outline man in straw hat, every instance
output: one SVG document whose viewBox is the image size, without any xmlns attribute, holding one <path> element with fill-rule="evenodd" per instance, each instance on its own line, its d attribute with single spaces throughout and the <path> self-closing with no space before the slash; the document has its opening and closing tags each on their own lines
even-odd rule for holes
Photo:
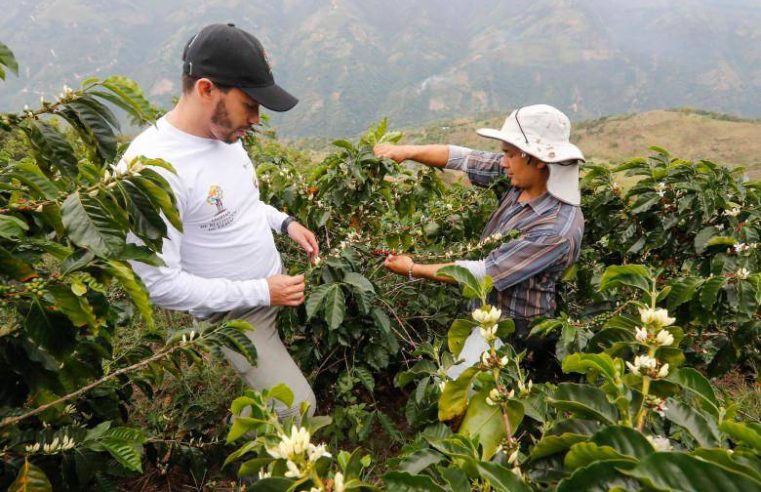
<svg viewBox="0 0 761 492">
<path fill-rule="evenodd" d="M 480 261 L 455 261 L 457 265 L 467 268 L 479 279 L 489 274 L 494 280 L 495 291 L 490 302 L 501 310 L 502 316 L 513 319 L 516 325 L 516 346 L 528 348 L 528 358 L 537 361 L 551 355 L 551 348 L 533 337 L 528 337 L 530 320 L 540 316 L 551 316 L 556 308 L 555 285 L 564 270 L 578 259 L 585 220 L 580 207 L 579 164 L 584 158 L 580 149 L 569 142 L 571 123 L 565 114 L 550 105 L 532 105 L 519 108 L 511 112 L 500 129 L 478 129 L 478 135 L 502 141 L 502 153 L 483 152 L 450 145 L 377 145 L 374 150 L 377 155 L 401 162 L 409 159 L 431 166 L 464 171 L 474 185 L 485 186 L 504 175 L 509 178 L 511 186 L 505 193 L 482 234 L 482 238 L 518 229 L 521 237 L 501 243 Z M 451 279 L 436 277 L 436 271 L 449 264 L 419 264 L 407 255 L 390 255 L 385 262 L 386 268 L 401 275 L 451 282 Z M 474 329 L 460 355 L 464 362 L 452 368 L 449 375 L 454 378 L 468 366 L 476 362 L 487 344 L 478 331 Z"/>
</svg>

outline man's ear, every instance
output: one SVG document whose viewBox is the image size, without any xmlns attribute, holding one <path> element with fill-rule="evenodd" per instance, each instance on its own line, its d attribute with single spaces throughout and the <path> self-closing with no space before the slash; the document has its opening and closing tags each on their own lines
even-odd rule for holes
<svg viewBox="0 0 761 492">
<path fill-rule="evenodd" d="M 201 78 L 196 81 L 194 87 L 194 91 L 196 95 L 202 99 L 210 99 L 212 96 L 215 89 L 213 82 L 206 78 Z"/>
<path fill-rule="evenodd" d="M 543 169 L 547 168 L 547 164 L 544 162 L 537 159 L 535 160 L 536 166 L 536 168 L 540 170 Z"/>
</svg>

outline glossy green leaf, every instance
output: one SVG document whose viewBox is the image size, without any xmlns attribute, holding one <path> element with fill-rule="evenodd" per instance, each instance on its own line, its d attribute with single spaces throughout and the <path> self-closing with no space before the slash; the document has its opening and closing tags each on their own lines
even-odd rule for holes
<svg viewBox="0 0 761 492">
<path fill-rule="evenodd" d="M 448 332 L 447 339 L 449 349 L 456 358 L 461 351 L 464 345 L 466 340 L 471 333 L 474 327 L 478 326 L 477 322 L 465 319 L 456 319 L 452 324 Z"/>
<path fill-rule="evenodd" d="M 0 79 L 5 80 L 5 73 L 2 67 L 6 67 L 8 69 L 16 75 L 18 75 L 18 66 L 17 62 L 13 53 L 8 46 L 0 42 Z"/>
<path fill-rule="evenodd" d="M 552 406 L 561 410 L 568 411 L 585 418 L 592 418 L 610 424 L 615 424 L 618 419 L 618 412 L 615 406 L 608 401 L 604 392 L 596 387 L 590 385 L 586 385 L 569 383 L 561 383 L 552 397 L 548 397 L 547 401 Z"/>
<path fill-rule="evenodd" d="M 89 249 L 98 256 L 108 258 L 116 257 L 123 250 L 126 239 L 124 233 L 113 219 L 104 210 L 102 203 L 91 197 L 75 192 L 68 196 L 61 207 L 63 224 L 72 242 L 81 247 Z"/>
<path fill-rule="evenodd" d="M 486 401 L 489 390 L 483 389 L 471 398 L 464 418 L 457 433 L 477 439 L 482 448 L 482 459 L 488 460 L 492 458 L 500 444 L 506 438 L 506 425 L 501 406 L 497 405 L 489 405 Z M 524 414 L 523 406 L 518 401 L 510 400 L 507 405 L 507 412 L 511 434 L 515 433 L 523 418 Z"/>
<path fill-rule="evenodd" d="M 445 492 L 445 489 L 434 483 L 430 477 L 422 475 L 415 475 L 404 472 L 390 472 L 383 475 L 383 480 L 386 490 L 398 492 Z"/>
<path fill-rule="evenodd" d="M 497 463 L 487 462 L 482 461 L 477 463 L 479 473 L 482 479 L 487 480 L 492 489 L 497 492 L 531 492 L 531 488 L 529 487 L 509 469 Z"/>
<path fill-rule="evenodd" d="M 591 440 L 595 443 L 601 446 L 608 446 L 620 453 L 624 455 L 639 458 L 647 456 L 655 451 L 652 445 L 642 433 L 630 427 L 622 426 L 608 426 L 595 433 Z"/>
<path fill-rule="evenodd" d="M 690 368 L 682 368 L 670 372 L 666 379 L 678 385 L 683 389 L 700 400 L 704 409 L 710 412 L 715 418 L 719 418 L 719 403 L 710 382 L 700 373 L 694 369 Z"/>
<path fill-rule="evenodd" d="M 130 297 L 133 303 L 137 308 L 145 323 L 147 328 L 154 329 L 153 311 L 153 307 L 147 290 L 140 279 L 128 264 L 124 262 L 113 260 L 107 260 L 108 270 L 119 282 Z"/>
<path fill-rule="evenodd" d="M 600 290 L 605 290 L 625 286 L 634 288 L 648 294 L 651 288 L 650 279 L 650 274 L 647 268 L 642 265 L 612 265 L 607 268 L 603 274 L 600 281 Z"/>
<path fill-rule="evenodd" d="M 572 446 L 564 459 L 564 465 L 569 470 L 573 470 L 590 465 L 599 461 L 614 460 L 629 460 L 634 463 L 635 459 L 620 453 L 610 446 L 601 446 L 592 442 L 580 442 Z"/>
<path fill-rule="evenodd" d="M 437 276 L 449 277 L 457 281 L 464 289 L 464 296 L 467 298 L 481 297 L 481 286 L 479 282 L 471 272 L 465 268 L 454 265 L 450 265 L 439 269 L 436 273 Z"/>
<path fill-rule="evenodd" d="M 337 328 L 342 324 L 346 314 L 346 307 L 345 296 L 342 289 L 339 285 L 332 285 L 331 289 L 327 292 L 325 299 L 325 320 L 331 330 Z"/>
<path fill-rule="evenodd" d="M 644 459 L 633 469 L 622 472 L 637 479 L 645 485 L 662 490 L 675 490 L 687 492 L 702 492 L 715 490 L 725 492 L 756 492 L 761 491 L 761 483 L 749 476 L 680 452 L 661 452 L 652 454 Z"/>
<path fill-rule="evenodd" d="M 626 490 L 639 490 L 638 484 L 633 480 L 621 474 L 619 470 L 634 466 L 633 462 L 628 460 L 616 460 L 614 461 L 600 461 L 578 469 L 569 477 L 560 481 L 557 488 L 557 492 L 608 492 L 616 487 L 620 487 Z"/>
<path fill-rule="evenodd" d="M 747 446 L 755 450 L 756 452 L 761 453 L 761 424 L 755 423 L 747 423 L 725 420 L 720 425 L 720 430 L 728 434 L 737 442 Z"/>
<path fill-rule="evenodd" d="M 370 292 L 374 293 L 375 290 L 373 286 L 367 278 L 360 274 L 355 272 L 348 272 L 344 277 L 343 281 L 355 287 L 362 292 Z"/>
<path fill-rule="evenodd" d="M 468 404 L 468 394 L 473 382 L 474 377 L 478 374 L 479 370 L 475 367 L 471 367 L 464 370 L 456 380 L 447 382 L 440 396 L 438 408 L 438 416 L 440 421 L 445 421 L 450 420 L 462 414 L 466 411 Z"/>
<path fill-rule="evenodd" d="M 602 376 L 610 382 L 614 382 L 620 379 L 620 372 L 613 360 L 610 356 L 604 353 L 595 354 L 589 353 L 575 353 L 563 358 L 562 367 L 563 372 L 568 373 L 574 372 L 582 374 L 590 374 Z"/>
</svg>

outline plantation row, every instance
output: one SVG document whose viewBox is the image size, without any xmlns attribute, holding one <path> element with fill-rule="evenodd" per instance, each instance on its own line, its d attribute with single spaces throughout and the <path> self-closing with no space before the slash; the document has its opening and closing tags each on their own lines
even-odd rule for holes
<svg viewBox="0 0 761 492">
<path fill-rule="evenodd" d="M 0 115 L 0 370 L 4 376 L 0 392 L 0 486 L 13 490 L 114 490 L 151 469 L 222 480 L 238 477 L 248 480 L 245 490 L 562 491 L 611 490 L 761 491 L 761 425 L 715 383 L 726 373 L 755 382 L 761 361 L 760 184 L 741 179 L 741 172 L 706 161 L 682 161 L 657 148 L 653 156 L 616 165 L 589 164 L 584 167 L 582 206 L 587 223 L 580 260 L 562 276 L 557 318 L 538 320 L 531 331 L 554 340 L 563 375 L 542 381 L 542 361 L 528 360 L 508 343 L 515 326 L 488 303 L 492 280 L 477 281 L 467 270 L 450 266 L 440 272 L 457 280 L 461 288 L 406 279 L 382 268 L 387 252 L 404 252 L 424 261 L 476 258 L 510 236 L 478 239 L 507 182 L 501 180 L 485 191 L 459 183 L 445 185 L 438 170 L 405 166 L 374 156 L 372 146 L 401 139 L 382 122 L 355 142 L 337 140 L 334 152 L 317 165 L 265 133 L 246 139 L 261 184 L 262 200 L 288 213 L 316 233 L 324 253 L 321 263 L 312 267 L 292 242 L 277 244 L 289 273 L 306 275 L 307 293 L 305 305 L 279 313 L 278 328 L 318 395 L 318 415 L 280 422 L 272 408 L 273 399 L 291 405 L 294 394 L 285 386 L 222 396 L 234 417 L 230 423 L 186 420 L 170 433 L 134 420 L 135 402 L 166 397 L 167 381 L 183 381 L 192 370 L 218 364 L 226 347 L 256 363 L 256 349 L 245 335 L 250 326 L 237 320 L 209 326 L 167 322 L 167 313 L 154 309 L 129 260 L 156 265 L 168 222 L 181 230 L 174 194 L 156 167 L 173 171 L 171 163 L 140 158 L 116 170 L 125 146 L 118 140 L 119 122 L 109 107 L 120 108 L 137 124 L 148 125 L 160 115 L 133 81 L 122 77 L 89 80 L 34 109 Z M 451 379 L 447 376 L 472 330 L 479 330 L 489 345 L 478 363 Z M 0 43 L 0 68 L 17 71 L 12 53 Z M 145 243 L 140 247 L 125 241 L 130 231 Z M 197 414 L 191 395 L 186 411 Z M 212 441 L 224 431 L 227 443 Z"/>
</svg>

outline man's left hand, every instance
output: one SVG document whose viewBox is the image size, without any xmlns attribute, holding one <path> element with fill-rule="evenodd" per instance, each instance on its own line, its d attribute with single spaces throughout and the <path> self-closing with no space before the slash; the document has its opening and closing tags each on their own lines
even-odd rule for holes
<svg viewBox="0 0 761 492">
<path fill-rule="evenodd" d="M 315 235 L 307 228 L 297 222 L 291 222 L 288 226 L 287 231 L 289 236 L 305 250 L 310 261 L 314 264 L 315 259 L 319 257 L 319 247 Z"/>
<path fill-rule="evenodd" d="M 388 255 L 384 263 L 385 268 L 391 271 L 400 275 L 407 276 L 409 273 L 411 268 L 414 263 L 411 257 L 406 255 Z"/>
</svg>

